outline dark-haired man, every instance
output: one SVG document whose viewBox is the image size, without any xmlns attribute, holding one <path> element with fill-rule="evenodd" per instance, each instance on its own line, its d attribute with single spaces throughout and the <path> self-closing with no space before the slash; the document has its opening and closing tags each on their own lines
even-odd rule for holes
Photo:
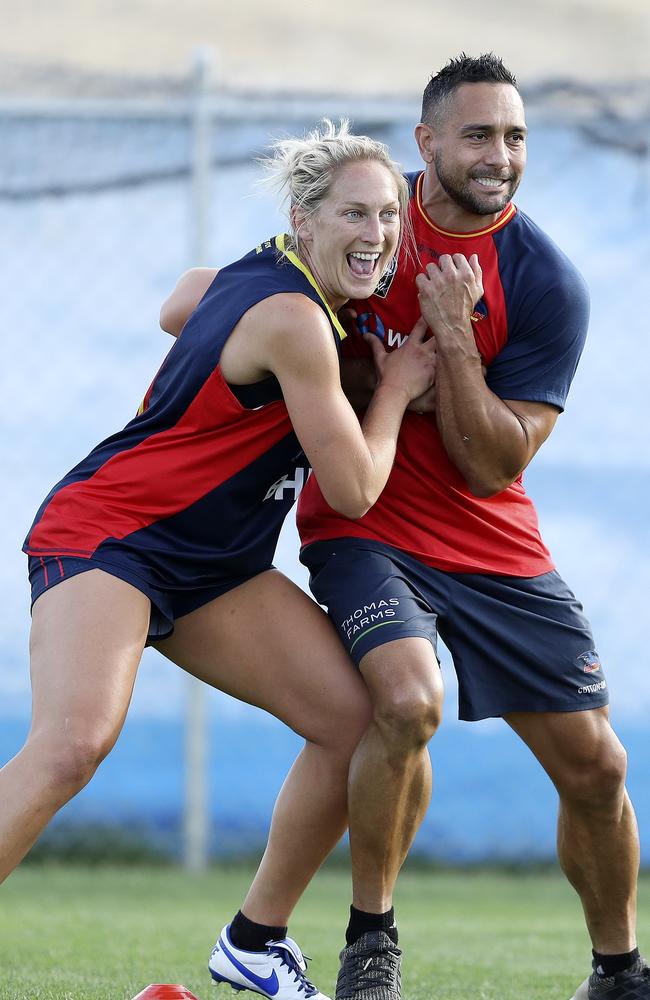
<svg viewBox="0 0 650 1000">
<path fill-rule="evenodd" d="M 515 78 L 494 55 L 451 60 L 427 85 L 416 139 L 426 170 L 412 176 L 411 214 L 417 245 L 417 263 L 404 254 L 369 301 L 356 303 L 358 333 L 376 333 L 388 351 L 401 344 L 421 312 L 436 339 L 438 362 L 433 412 L 406 414 L 390 483 L 372 510 L 357 522 L 344 519 L 325 504 L 313 476 L 301 497 L 299 523 L 314 594 L 325 606 L 370 689 L 375 716 L 353 759 L 348 790 L 354 892 L 336 994 L 337 1000 L 399 1000 L 400 959 L 391 898 L 396 877 L 429 803 L 431 783 L 427 743 L 439 724 L 444 697 L 435 650 L 438 631 L 451 651 L 459 680 L 460 717 L 468 721 L 500 715 L 529 746 L 556 785 L 560 800 L 558 847 L 561 867 L 581 898 L 593 947 L 593 971 L 572 1000 L 650 998 L 650 971 L 636 949 L 635 922 L 638 838 L 634 814 L 625 790 L 626 754 L 609 724 L 607 686 L 589 625 L 578 602 L 556 571 L 540 536 L 535 511 L 520 476 L 554 426 L 565 400 L 585 340 L 589 300 L 581 276 L 548 237 L 511 203 L 526 164 L 526 124 Z M 485 294 L 474 310 L 468 298 L 472 272 L 465 258 L 479 254 Z M 369 352 L 360 335 L 348 341 L 358 358 Z"/>
</svg>

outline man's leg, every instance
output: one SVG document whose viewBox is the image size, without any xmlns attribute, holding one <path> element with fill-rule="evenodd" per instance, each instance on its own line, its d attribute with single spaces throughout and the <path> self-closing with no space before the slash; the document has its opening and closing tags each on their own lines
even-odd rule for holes
<svg viewBox="0 0 650 1000">
<path fill-rule="evenodd" d="M 34 606 L 30 645 L 33 706 L 31 730 L 22 750 L 0 771 L 0 881 L 7 877 L 32 845 L 54 814 L 90 780 L 100 762 L 109 752 L 122 728 L 148 629 L 150 601 L 130 585 L 97 569 L 67 579 L 41 595 Z"/>
<path fill-rule="evenodd" d="M 594 949 L 600 953 L 624 953 L 636 947 L 636 887 L 639 862 L 639 839 L 634 812 L 625 788 L 626 754 L 610 725 L 607 707 L 589 711 L 568 713 L 517 713 L 506 716 L 506 721 L 529 746 L 557 788 L 560 800 L 558 830 L 558 855 L 563 871 L 580 896 Z"/>
<path fill-rule="evenodd" d="M 368 652 L 361 661 L 360 669 L 370 693 L 373 709 L 373 718 L 352 758 L 349 783 L 349 814 L 354 908 L 371 913 L 383 913 L 392 906 L 392 896 L 397 876 L 428 807 L 431 794 L 431 768 L 427 745 L 440 723 L 444 690 L 438 663 L 431 643 L 424 638 L 410 637 L 389 642 Z"/>
<path fill-rule="evenodd" d="M 561 867 L 580 897 L 594 952 L 594 973 L 579 989 L 573 1000 L 589 1000 L 593 997 L 650 999 L 650 972 L 636 949 L 636 896 L 639 861 L 639 839 L 634 811 L 625 788 L 626 754 L 609 723 L 608 709 L 604 707 L 587 711 L 568 713 L 514 713 L 505 717 L 508 723 L 527 744 L 550 776 L 559 793 L 558 854 Z"/>
<path fill-rule="evenodd" d="M 439 614 L 448 606 L 448 588 L 445 577 L 390 547 L 355 539 L 336 539 L 306 547 L 300 558 L 310 569 L 310 587 L 318 600 L 328 611 L 345 645 L 356 660 L 371 696 L 373 719 L 351 760 L 349 788 L 349 820 L 353 878 L 353 902 L 337 985 L 336 1000 L 398 1000 L 400 993 L 399 953 L 391 899 L 396 878 L 428 806 L 431 792 L 431 773 L 427 744 L 440 722 L 444 689 L 435 650 Z"/>
<path fill-rule="evenodd" d="M 349 792 L 349 819 L 353 885 L 353 902 L 336 989 L 337 1000 L 348 999 L 399 1000 L 401 993 L 400 955 L 392 903 L 395 881 L 429 804 L 431 793 L 431 769 L 427 745 L 440 722 L 444 689 L 438 664 L 431 642 L 421 637 L 407 637 L 386 643 L 366 653 L 359 666 L 368 687 L 373 705 L 373 718 L 354 755 L 350 769 Z"/>
</svg>

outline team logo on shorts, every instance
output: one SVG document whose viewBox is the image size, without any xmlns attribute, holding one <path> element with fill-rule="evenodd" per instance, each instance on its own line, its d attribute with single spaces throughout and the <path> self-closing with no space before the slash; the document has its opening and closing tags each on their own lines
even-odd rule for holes
<svg viewBox="0 0 650 1000">
<path fill-rule="evenodd" d="M 590 650 L 580 654 L 577 658 L 578 663 L 584 673 L 593 673 L 598 672 L 601 668 L 601 663 L 598 654 L 595 650 Z"/>
<path fill-rule="evenodd" d="M 608 687 L 606 682 L 603 678 L 603 680 L 587 685 L 582 686 L 577 689 L 579 694 L 595 694 L 605 690 Z"/>
<path fill-rule="evenodd" d="M 341 628 L 349 640 L 366 629 L 370 629 L 387 624 L 393 620 L 403 624 L 402 620 L 396 619 L 397 609 L 400 604 L 399 598 L 389 598 L 371 602 L 355 609 L 341 624 Z"/>
</svg>

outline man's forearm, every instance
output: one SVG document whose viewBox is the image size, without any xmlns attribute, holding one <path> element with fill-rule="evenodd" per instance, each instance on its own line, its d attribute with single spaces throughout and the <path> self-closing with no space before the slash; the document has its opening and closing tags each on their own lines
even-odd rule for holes
<svg viewBox="0 0 650 1000">
<path fill-rule="evenodd" d="M 487 497 L 502 491 L 515 480 L 529 460 L 529 444 L 525 427 L 515 413 L 497 396 L 486 385 L 480 356 L 467 353 L 452 345 L 450 349 L 438 351 L 436 382 L 436 415 L 438 428 L 447 453 L 464 478 L 471 492 L 478 496 Z"/>
</svg>

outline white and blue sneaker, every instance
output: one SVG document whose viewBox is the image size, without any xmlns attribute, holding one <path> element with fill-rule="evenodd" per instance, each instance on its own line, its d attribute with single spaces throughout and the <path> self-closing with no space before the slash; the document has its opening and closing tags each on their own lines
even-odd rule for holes
<svg viewBox="0 0 650 1000">
<path fill-rule="evenodd" d="M 307 963 L 297 943 L 288 937 L 275 941 L 269 941 L 264 952 L 253 952 L 236 948 L 230 938 L 230 924 L 223 929 L 207 964 L 213 980 L 217 983 L 226 983 L 237 991 L 249 990 L 272 1000 L 331 1000 L 315 987 L 306 976 Z"/>
</svg>

